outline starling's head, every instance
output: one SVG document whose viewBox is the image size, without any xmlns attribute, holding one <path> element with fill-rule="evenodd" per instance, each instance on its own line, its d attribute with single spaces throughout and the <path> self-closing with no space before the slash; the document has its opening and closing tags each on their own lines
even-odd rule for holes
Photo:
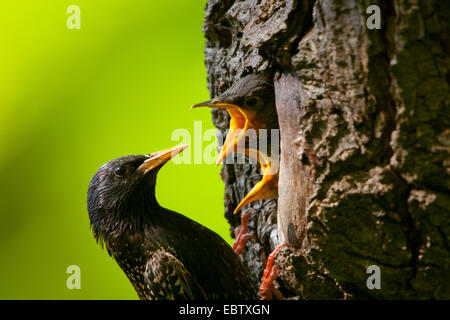
<svg viewBox="0 0 450 320">
<path fill-rule="evenodd" d="M 136 221 L 146 213 L 153 208 L 158 207 L 155 195 L 155 191 L 156 179 L 159 169 L 173 157 L 187 148 L 187 145 L 180 145 L 173 148 L 167 149 L 147 155 L 131 155 L 118 158 L 110 161 L 104 165 L 96 172 L 89 185 L 87 199 L 87 206 L 94 233 L 97 238 L 115 227 L 120 227 L 123 222 Z"/>
</svg>

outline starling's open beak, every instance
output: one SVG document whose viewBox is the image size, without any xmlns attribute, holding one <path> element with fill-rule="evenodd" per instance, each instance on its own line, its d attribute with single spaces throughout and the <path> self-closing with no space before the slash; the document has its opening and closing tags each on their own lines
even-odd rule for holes
<svg viewBox="0 0 450 320">
<path fill-rule="evenodd" d="M 213 99 L 208 101 L 207 101 L 191 106 L 191 108 L 205 107 L 226 109 L 231 117 L 230 124 L 230 129 L 226 138 L 222 149 L 220 153 L 216 162 L 216 167 L 221 163 L 226 156 L 236 148 L 241 141 L 245 134 L 247 130 L 251 127 L 253 127 L 250 120 L 250 114 L 252 111 L 243 109 L 236 105 L 224 102 L 217 99 Z"/>
<path fill-rule="evenodd" d="M 178 154 L 190 146 L 182 144 L 183 145 L 179 145 L 172 148 L 166 149 L 153 153 L 149 154 L 149 158 L 142 163 L 137 170 L 142 172 L 145 174 L 154 169 L 163 165 Z"/>
<path fill-rule="evenodd" d="M 241 208 L 250 203 L 259 199 L 265 199 L 277 196 L 278 184 L 278 174 L 274 171 L 279 169 L 272 162 L 276 160 L 274 160 L 258 150 L 250 149 L 243 150 L 239 150 L 237 151 L 255 159 L 260 163 L 263 175 L 262 180 L 257 183 L 244 198 L 238 205 L 234 211 L 235 215 Z"/>
</svg>

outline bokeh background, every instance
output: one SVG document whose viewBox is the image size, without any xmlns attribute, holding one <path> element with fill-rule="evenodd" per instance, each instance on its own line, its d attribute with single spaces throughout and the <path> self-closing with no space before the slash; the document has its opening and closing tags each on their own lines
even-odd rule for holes
<svg viewBox="0 0 450 320">
<path fill-rule="evenodd" d="M 137 295 L 116 263 L 95 242 L 91 232 L 85 203 L 88 183 L 98 168 L 110 159 L 127 154 L 154 152 L 177 144 L 170 139 L 174 129 L 185 128 L 193 134 L 194 121 L 202 121 L 204 130 L 213 128 L 208 110 L 190 110 L 190 104 L 209 99 L 204 63 L 202 26 L 205 1 L 194 0 L 74 0 L 66 1 L 3 1 L 0 16 L 0 280 L 0 299 L 137 299 Z M 182 213 L 214 230 L 231 243 L 228 226 L 223 215 L 223 186 L 217 169 L 207 164 L 177 165 L 170 163 L 158 174 L 157 197 L 162 205 Z M 74 264 L 81 267 L 81 290 L 67 290 L 66 285 L 66 267 Z M 81 30 L 69 30 L 66 25 L 68 5 L 78 5 L 81 9 Z"/>
</svg>

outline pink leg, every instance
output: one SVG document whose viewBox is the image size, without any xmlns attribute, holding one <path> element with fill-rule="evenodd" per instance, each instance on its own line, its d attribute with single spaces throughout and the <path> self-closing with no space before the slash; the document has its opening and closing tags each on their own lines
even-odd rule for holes
<svg viewBox="0 0 450 320">
<path fill-rule="evenodd" d="M 275 263 L 275 257 L 279 250 L 286 246 L 291 246 L 288 244 L 282 244 L 275 249 L 268 257 L 266 266 L 263 273 L 263 278 L 260 287 L 260 293 L 263 300 L 271 300 L 273 296 L 273 290 L 274 286 L 273 281 L 277 278 L 279 270 Z"/>
<path fill-rule="evenodd" d="M 240 255 L 243 251 L 245 247 L 246 242 L 251 238 L 254 237 L 250 234 L 247 234 L 248 229 L 247 222 L 250 215 L 250 212 L 254 210 L 250 209 L 248 210 L 247 210 L 241 214 L 241 226 L 239 226 L 235 229 L 236 239 L 233 245 L 233 250 L 235 251 L 236 255 Z"/>
</svg>

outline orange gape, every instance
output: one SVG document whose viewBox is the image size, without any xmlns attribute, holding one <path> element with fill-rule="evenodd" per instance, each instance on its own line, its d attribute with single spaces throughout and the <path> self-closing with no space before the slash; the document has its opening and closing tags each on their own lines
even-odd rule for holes
<svg viewBox="0 0 450 320">
<path fill-rule="evenodd" d="M 223 146 L 216 161 L 216 167 L 225 159 L 227 155 L 233 151 L 239 144 L 249 128 L 249 121 L 246 114 L 240 107 L 231 105 L 224 105 L 228 112 L 230 116 L 230 128 L 227 136 Z"/>
<path fill-rule="evenodd" d="M 272 162 L 277 161 L 258 150 L 245 148 L 242 144 L 248 130 L 262 128 L 264 127 L 257 119 L 255 110 L 251 110 L 229 103 L 215 99 L 191 106 L 191 108 L 206 107 L 213 108 L 226 109 L 230 117 L 230 127 L 223 146 L 216 162 L 216 168 L 233 150 L 246 155 L 257 160 L 261 166 L 263 174 L 263 179 L 257 183 L 238 205 L 234 211 L 235 214 L 244 206 L 254 201 L 261 199 L 265 199 L 277 196 L 278 184 L 278 166 L 274 166 Z"/>
<path fill-rule="evenodd" d="M 225 103 L 215 102 L 213 100 L 203 103 L 197 104 L 190 107 L 193 108 L 204 107 L 224 109 L 226 110 L 230 116 L 230 128 L 229 130 L 223 146 L 219 154 L 218 158 L 216 162 L 216 167 L 225 159 L 228 154 L 235 150 L 245 135 L 248 129 L 257 129 L 259 125 L 256 121 L 252 120 L 254 116 L 254 112 L 250 110 L 245 110 L 236 105 Z"/>
</svg>

